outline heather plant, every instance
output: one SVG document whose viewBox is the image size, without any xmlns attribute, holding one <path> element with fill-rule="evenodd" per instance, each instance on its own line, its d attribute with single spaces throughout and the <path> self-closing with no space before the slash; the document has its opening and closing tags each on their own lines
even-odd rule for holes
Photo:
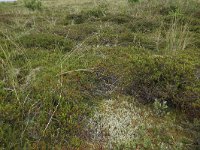
<svg viewBox="0 0 200 150">
<path fill-rule="evenodd" d="M 42 48 L 51 50 L 56 48 L 60 49 L 64 51 L 70 51 L 73 47 L 73 42 L 70 40 L 58 35 L 56 35 L 45 33 L 35 33 L 37 34 L 31 33 L 33 34 L 23 36 L 18 39 L 18 42 L 22 44 L 24 47 L 29 48 L 34 48 L 32 47 L 38 48 Z"/>
<path fill-rule="evenodd" d="M 42 8 L 42 4 L 40 0 L 24 0 L 24 3 L 25 7 L 26 7 L 31 10 L 33 11 L 37 10 L 41 10 Z"/>
<path fill-rule="evenodd" d="M 139 0 L 128 0 L 129 3 L 135 3 L 141 1 Z"/>
<path fill-rule="evenodd" d="M 128 90 L 129 93 L 139 98 L 143 103 L 147 103 L 152 102 L 156 99 L 163 101 L 167 101 L 171 105 L 175 105 L 182 108 L 183 110 L 187 110 L 192 107 L 194 108 L 190 111 L 193 111 L 198 114 L 198 110 L 199 96 L 200 98 L 199 92 L 199 88 L 200 82 L 196 75 L 197 68 L 194 63 L 189 63 L 189 59 L 187 56 L 179 55 L 170 56 L 166 55 L 165 56 L 155 55 L 148 55 L 140 57 L 133 60 L 133 64 L 132 77 L 132 81 L 131 85 Z M 139 69 L 143 67 L 143 70 Z M 182 63 L 184 60 L 184 64 Z"/>
</svg>

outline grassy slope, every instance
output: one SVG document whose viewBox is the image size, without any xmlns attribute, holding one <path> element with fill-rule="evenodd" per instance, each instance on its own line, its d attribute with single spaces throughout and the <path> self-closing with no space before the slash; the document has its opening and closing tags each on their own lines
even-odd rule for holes
<svg viewBox="0 0 200 150">
<path fill-rule="evenodd" d="M 116 107 L 123 107 L 120 102 L 127 101 L 132 102 L 133 96 L 141 103 L 137 103 L 138 107 L 133 107 L 141 116 L 141 120 L 145 120 L 146 114 L 152 123 L 158 122 L 159 126 L 150 127 L 146 124 L 138 133 L 141 137 L 136 140 L 126 141 L 113 144 L 114 148 L 135 147 L 142 149 L 160 149 L 164 147 L 172 149 L 198 149 L 197 134 L 199 130 L 198 119 L 200 113 L 200 83 L 199 79 L 200 55 L 199 49 L 200 21 L 200 14 L 197 0 L 190 1 L 180 0 L 164 2 L 160 0 L 146 1 L 131 4 L 124 0 L 114 1 L 110 0 L 97 2 L 88 0 L 76 1 L 51 1 L 42 1 L 43 7 L 42 11 L 31 11 L 24 7 L 22 2 L 6 4 L 0 3 L 0 79 L 0 97 L 1 101 L 0 108 L 0 144 L 2 148 L 25 147 L 37 148 L 39 146 L 48 146 L 66 149 L 79 148 L 84 149 L 100 149 L 101 142 L 105 137 L 99 141 L 91 138 L 90 130 L 94 131 L 87 126 L 88 118 L 96 119 L 101 124 L 100 119 L 91 117 L 97 113 L 102 114 L 101 110 L 95 111 L 95 107 L 104 105 L 106 99 L 116 100 Z M 168 106 L 167 113 L 160 115 L 159 111 L 166 111 L 151 105 L 156 98 L 161 102 L 166 101 Z M 197 119 L 188 119 L 187 116 Z M 145 114 L 139 113 L 145 110 Z"/>
</svg>

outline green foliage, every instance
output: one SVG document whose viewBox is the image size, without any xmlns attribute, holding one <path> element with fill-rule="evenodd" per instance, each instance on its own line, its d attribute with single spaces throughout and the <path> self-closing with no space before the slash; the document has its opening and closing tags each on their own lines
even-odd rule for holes
<svg viewBox="0 0 200 150">
<path fill-rule="evenodd" d="M 193 107 L 194 111 L 199 109 L 198 103 L 199 103 L 200 99 L 199 91 L 200 89 L 200 82 L 196 75 L 196 68 L 194 64 L 189 61 L 189 58 L 176 55 L 172 56 L 168 56 L 152 55 L 154 56 L 149 56 L 141 56 L 133 60 L 132 81 L 130 88 L 130 93 L 136 96 L 144 102 L 151 102 L 156 99 L 159 99 L 163 101 L 166 101 L 173 105 L 174 104 L 179 106 L 183 109 L 188 108 Z M 197 104 L 195 107 L 194 104 Z"/>
<path fill-rule="evenodd" d="M 100 18 L 104 16 L 105 16 L 107 8 L 105 7 L 103 7 L 99 6 L 99 7 L 89 10 L 86 12 L 87 16 L 90 17 Z"/>
<path fill-rule="evenodd" d="M 132 19 L 134 19 L 132 17 L 124 14 L 114 14 L 116 15 L 109 14 L 105 15 L 107 16 L 102 17 L 102 21 L 108 21 L 113 22 L 119 24 L 129 23 L 131 20 Z"/>
<path fill-rule="evenodd" d="M 1 15 L 0 18 L 0 23 L 5 23 L 3 24 L 9 25 L 14 24 L 13 17 L 15 16 L 9 15 Z"/>
<path fill-rule="evenodd" d="M 51 50 L 54 49 L 58 48 L 64 51 L 70 51 L 72 49 L 73 45 L 71 41 L 61 36 L 51 34 L 43 33 L 35 33 L 37 34 L 31 33 L 33 34 L 26 35 L 22 37 L 18 40 L 24 47 L 29 48 L 42 48 Z"/>
<path fill-rule="evenodd" d="M 117 34 L 112 31 L 110 31 L 108 30 L 101 33 L 97 36 L 93 36 L 87 39 L 87 43 L 95 45 L 100 45 L 117 46 L 122 46 L 124 47 L 129 46 L 133 46 L 142 48 L 150 50 L 154 50 L 156 49 L 156 45 L 153 39 L 149 38 L 146 37 L 146 36 L 134 34 L 127 31 L 128 32 L 117 33 L 119 34 Z"/>
<path fill-rule="evenodd" d="M 98 20 L 104 16 L 105 16 L 106 12 L 107 9 L 103 7 L 100 6 L 89 10 L 83 11 L 79 12 L 81 13 L 75 14 L 70 14 L 66 16 L 64 23 L 65 25 L 72 24 L 80 24 L 90 21 L 94 21 Z"/>
<path fill-rule="evenodd" d="M 166 111 L 166 104 L 161 104 L 157 101 L 158 108 L 157 111 L 162 111 L 162 113 L 155 114 L 155 111 L 153 111 L 146 109 L 148 106 L 142 106 L 137 103 L 130 97 L 118 95 L 117 99 L 114 100 L 112 99 L 101 102 L 100 107 L 94 112 L 94 116 L 89 120 L 88 125 L 93 139 L 98 142 L 105 140 L 108 140 L 105 144 L 105 149 L 112 147 L 112 149 L 120 150 L 139 149 L 151 149 L 149 150 L 158 149 L 183 149 L 184 146 L 187 149 L 195 147 L 192 145 L 187 145 L 188 140 L 186 135 L 183 139 L 180 126 L 175 123 L 176 119 L 168 115 L 164 115 L 163 111 Z M 178 119 L 182 116 L 177 116 Z M 173 136 L 170 135 L 174 132 Z M 185 142 L 182 142 L 184 138 Z"/>
<path fill-rule="evenodd" d="M 131 31 L 135 32 L 144 33 L 150 33 L 156 30 L 156 29 L 160 27 L 160 22 L 156 22 L 158 21 L 156 20 L 151 19 L 153 20 L 149 20 L 142 18 L 138 19 L 136 19 L 131 22 L 128 23 L 127 26 L 130 30 L 131 28 Z"/>
<path fill-rule="evenodd" d="M 82 143 L 82 139 L 79 138 L 82 133 L 84 128 L 85 119 L 90 115 L 91 111 L 91 107 L 84 101 L 87 97 L 83 94 L 75 89 L 77 87 L 75 82 L 70 84 L 69 89 L 67 86 L 67 82 L 63 82 L 64 85 L 66 85 L 63 89 L 63 91 L 60 96 L 60 87 L 56 85 L 58 80 L 53 80 L 53 76 L 49 76 L 49 73 L 42 72 L 42 78 L 40 75 L 38 80 L 27 86 L 25 91 L 23 88 L 24 84 L 21 85 L 21 89 L 17 89 L 17 91 L 10 89 L 10 93 L 8 95 L 7 88 L 8 84 L 0 82 L 0 97 L 3 101 L 0 105 L 0 148 L 11 149 L 17 146 L 18 148 L 28 145 L 32 148 L 38 148 L 41 146 L 47 147 L 66 146 L 70 149 L 79 147 Z M 16 97 L 15 92 L 17 92 L 18 97 Z M 27 96 L 27 102 L 25 99 Z M 21 102 L 25 102 L 23 105 Z"/>
<path fill-rule="evenodd" d="M 171 5 L 167 7 L 161 7 L 159 13 L 162 15 L 169 15 L 173 13 L 177 12 L 178 8 L 176 6 L 172 5 Z"/>
<path fill-rule="evenodd" d="M 31 10 L 33 11 L 37 10 L 41 10 L 42 8 L 42 4 L 40 0 L 24 0 L 24 3 L 25 7 L 26 7 Z"/>
<path fill-rule="evenodd" d="M 67 31 L 67 34 L 66 34 L 68 38 L 72 40 L 79 41 L 84 40 L 88 38 L 97 32 L 97 29 L 96 25 L 93 25 L 89 23 L 84 23 L 82 24 L 77 24 L 76 26 L 70 25 L 68 27 L 65 31 Z"/>
<path fill-rule="evenodd" d="M 128 0 L 129 3 L 135 3 L 141 1 L 139 0 Z"/>
<path fill-rule="evenodd" d="M 87 15 L 83 14 L 69 14 L 71 15 L 67 15 L 66 19 L 64 20 L 66 20 L 64 24 L 66 25 L 71 24 L 80 24 L 85 22 L 85 20 L 86 22 L 88 18 Z"/>
<path fill-rule="evenodd" d="M 15 47 L 12 42 L 6 39 L 2 39 L 4 38 L 0 39 L 0 44 L 2 47 L 10 49 Z"/>
<path fill-rule="evenodd" d="M 114 134 L 113 140 L 123 141 L 118 143 L 113 142 L 114 149 L 194 149 L 194 142 L 198 147 L 199 139 L 199 121 L 188 123 L 192 119 L 200 116 L 200 74 L 199 31 L 200 18 L 197 0 L 188 1 L 184 0 L 155 1 L 129 0 L 128 6 L 126 1 L 107 1 L 105 6 L 103 1 L 90 2 L 86 0 L 74 2 L 65 0 L 56 2 L 46 0 L 44 11 L 29 12 L 17 3 L 0 3 L 0 113 L 0 149 L 103 149 L 105 145 L 109 145 L 107 138 Z M 31 10 L 42 10 L 41 0 L 28 0 L 24 2 L 25 7 Z M 93 122 L 97 128 L 88 129 L 88 120 L 95 116 L 95 111 L 99 117 Z M 105 135 L 105 139 L 98 141 L 92 141 L 91 131 L 101 138 Z M 101 125 L 103 118 L 107 118 L 104 124 L 110 130 L 103 130 Z M 133 99 L 146 103 L 150 103 L 153 105 L 145 105 L 133 102 Z M 127 106 L 122 104 L 127 96 L 127 91 L 129 95 Z M 105 107 L 110 100 L 114 101 L 112 106 Z M 93 110 L 100 109 L 102 103 L 102 114 Z M 127 140 L 131 132 L 134 139 Z M 188 115 L 179 111 L 184 110 Z M 108 107 L 109 111 L 105 111 Z M 111 131 L 108 135 L 107 131 Z"/>
<path fill-rule="evenodd" d="M 165 115 L 167 111 L 168 107 L 167 105 L 167 101 L 165 101 L 161 102 L 157 99 L 156 98 L 153 104 L 155 113 L 160 116 Z"/>
</svg>

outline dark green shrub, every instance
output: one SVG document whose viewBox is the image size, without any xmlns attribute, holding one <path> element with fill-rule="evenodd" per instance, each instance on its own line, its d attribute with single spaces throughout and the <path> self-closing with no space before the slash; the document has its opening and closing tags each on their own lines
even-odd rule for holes
<svg viewBox="0 0 200 150">
<path fill-rule="evenodd" d="M 108 15 L 103 17 L 102 20 L 103 21 L 108 21 L 113 22 L 118 24 L 122 24 L 127 23 L 131 21 L 131 19 L 134 19 L 130 16 L 121 14 L 115 15 L 108 14 Z"/>
<path fill-rule="evenodd" d="M 143 48 L 151 50 L 155 50 L 156 48 L 156 44 L 154 40 L 150 38 L 148 38 L 142 35 L 138 35 L 131 33 L 127 32 L 115 34 L 111 31 L 109 32 L 102 33 L 97 36 L 95 36 L 88 38 L 86 42 L 91 45 L 97 45 L 118 46 L 124 46 L 122 47 L 129 46 L 134 46 Z"/>
<path fill-rule="evenodd" d="M 200 40 L 198 40 L 199 35 L 200 37 L 200 32 L 198 35 L 197 33 L 194 37 L 195 37 L 194 43 L 192 44 L 194 44 L 196 48 L 200 48 Z M 200 27 L 199 30 L 200 31 Z"/>
<path fill-rule="evenodd" d="M 103 33 L 97 36 L 95 36 L 88 38 L 86 42 L 91 45 L 107 45 L 111 46 L 118 43 L 117 40 L 117 38 L 116 34 Z"/>
<path fill-rule="evenodd" d="M 134 32 L 147 33 L 152 32 L 159 28 L 160 27 L 160 23 L 156 20 L 145 20 L 147 19 L 139 18 L 141 19 L 134 20 L 131 22 L 126 24 L 126 25 L 130 30 Z"/>
<path fill-rule="evenodd" d="M 84 130 L 86 118 L 90 116 L 91 111 L 91 107 L 87 104 L 91 98 L 84 89 L 85 85 L 84 83 L 89 81 L 82 78 L 74 75 L 68 81 L 68 77 L 64 77 L 63 84 L 64 86 L 62 90 L 62 98 L 60 95 L 60 87 L 56 85 L 58 78 L 51 74 L 53 72 L 42 72 L 38 77 L 36 81 L 31 84 L 26 90 L 18 91 L 18 95 L 21 101 L 23 101 L 25 97 L 28 97 L 28 101 L 23 105 L 19 105 L 18 101 L 15 96 L 14 91 L 9 91 L 5 89 L 9 86 L 4 81 L 0 82 L 0 97 L 1 101 L 0 108 L 0 149 L 12 149 L 18 147 L 18 149 L 22 149 L 26 145 L 32 148 L 36 149 L 40 146 L 45 147 L 55 147 L 59 146 L 64 147 L 68 147 L 65 149 L 72 149 L 76 148 L 80 146 L 82 141 L 81 137 Z M 87 79 L 91 79 L 91 76 L 88 76 Z M 52 121 L 50 119 L 52 115 Z M 80 83 L 80 78 L 82 79 Z"/>
<path fill-rule="evenodd" d="M 92 9 L 86 12 L 87 16 L 92 17 L 99 18 L 104 16 L 105 14 L 105 10 L 100 8 L 95 8 L 97 9 Z"/>
<path fill-rule="evenodd" d="M 0 23 L 8 25 L 12 25 L 16 23 L 13 21 L 14 15 L 10 14 L 3 14 L 1 15 L 0 16 Z"/>
<path fill-rule="evenodd" d="M 69 25 L 66 31 L 67 31 L 67 35 L 66 36 L 70 39 L 78 41 L 83 40 L 86 38 L 87 38 L 93 34 L 97 32 L 97 28 L 96 25 L 94 25 L 87 23 L 82 23 L 84 24 L 76 25 L 77 26 L 71 25 L 71 26 Z"/>
<path fill-rule="evenodd" d="M 65 25 L 72 24 L 80 24 L 85 22 L 88 18 L 88 16 L 84 14 L 69 14 L 71 15 L 67 15 L 66 19 L 65 17 L 65 22 L 64 23 Z"/>
<path fill-rule="evenodd" d="M 75 14 L 70 14 L 66 16 L 64 23 L 65 25 L 72 24 L 80 24 L 90 21 L 94 21 L 98 20 L 104 16 L 105 16 L 106 12 L 106 8 L 97 7 L 97 8 L 92 9 L 84 11 L 79 12 L 81 13 Z"/>
<path fill-rule="evenodd" d="M 135 3 L 141 1 L 139 0 L 128 0 L 129 3 Z"/>
<path fill-rule="evenodd" d="M 189 110 L 200 110 L 200 80 L 197 76 L 196 72 L 197 70 L 195 66 L 187 57 L 171 56 L 149 55 L 151 56 L 141 56 L 133 61 L 132 78 L 132 82 L 128 89 L 129 93 L 137 97 L 145 103 L 152 102 L 156 99 L 163 101 L 167 101 L 170 105 L 175 105 L 183 109 L 188 108 L 193 108 Z"/>
<path fill-rule="evenodd" d="M 12 49 L 16 47 L 16 45 L 12 41 L 5 38 L 0 39 L 0 44 L 2 48 L 9 49 L 9 50 Z M 1 37 L 0 37 L 1 38 Z"/>
<path fill-rule="evenodd" d="M 24 0 L 24 3 L 25 7 L 26 7 L 31 10 L 33 11 L 37 10 L 41 10 L 42 8 L 42 4 L 40 0 Z"/>
<path fill-rule="evenodd" d="M 58 48 L 64 51 L 70 51 L 72 49 L 73 45 L 71 41 L 60 36 L 46 33 L 35 33 L 37 34 L 32 34 L 21 37 L 18 41 L 25 47 L 27 48 L 31 48 L 33 47 L 37 48 L 54 49 Z"/>
<path fill-rule="evenodd" d="M 126 46 L 130 45 L 140 47 L 151 50 L 155 50 L 156 49 L 156 45 L 154 41 L 152 41 L 154 40 L 148 37 L 148 39 L 146 36 L 133 34 L 134 33 L 123 33 L 119 35 L 118 40 L 119 44 L 122 45 Z"/>
<path fill-rule="evenodd" d="M 172 6 L 164 7 L 162 5 L 159 11 L 160 14 L 163 15 L 168 15 L 173 12 L 176 12 L 178 8 L 176 7 L 178 6 L 170 5 Z"/>
<path fill-rule="evenodd" d="M 80 41 L 85 39 L 86 38 L 87 38 L 97 32 L 97 26 L 89 23 L 84 23 L 82 24 L 73 25 L 69 25 L 66 27 L 58 27 L 56 26 L 55 28 L 51 29 L 51 33 L 64 37 L 66 37 L 74 41 Z"/>
</svg>

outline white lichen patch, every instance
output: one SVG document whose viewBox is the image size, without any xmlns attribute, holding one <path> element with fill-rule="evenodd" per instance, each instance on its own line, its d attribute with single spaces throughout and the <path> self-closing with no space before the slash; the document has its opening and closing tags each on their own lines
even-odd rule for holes
<svg viewBox="0 0 200 150">
<path fill-rule="evenodd" d="M 143 126 L 148 126 L 149 122 L 147 125 L 145 122 L 145 118 L 149 115 L 141 109 L 134 105 L 134 104 L 127 101 L 123 101 L 119 102 L 118 100 L 109 99 L 111 100 L 105 100 L 95 112 L 93 118 L 90 119 L 88 124 L 89 126 L 91 138 L 94 141 L 102 142 L 106 144 L 109 148 L 112 148 L 113 144 L 116 145 L 125 145 L 138 138 L 139 136 L 138 130 Z"/>
<path fill-rule="evenodd" d="M 147 148 L 154 149 L 158 148 L 167 149 L 179 148 L 183 148 L 180 137 L 175 137 L 171 132 L 173 127 L 180 134 L 182 134 L 180 130 L 177 128 L 181 127 L 177 125 L 172 121 L 168 121 L 171 120 L 168 116 L 157 117 L 151 109 L 142 106 L 137 104 L 134 100 L 129 100 L 131 99 L 126 97 L 122 97 L 118 99 L 111 99 L 102 101 L 99 107 L 95 109 L 93 117 L 89 119 L 87 126 L 87 133 L 89 133 L 89 141 L 92 143 L 100 143 L 104 149 L 121 149 L 119 148 L 125 149 L 136 148 L 134 149 Z"/>
</svg>

